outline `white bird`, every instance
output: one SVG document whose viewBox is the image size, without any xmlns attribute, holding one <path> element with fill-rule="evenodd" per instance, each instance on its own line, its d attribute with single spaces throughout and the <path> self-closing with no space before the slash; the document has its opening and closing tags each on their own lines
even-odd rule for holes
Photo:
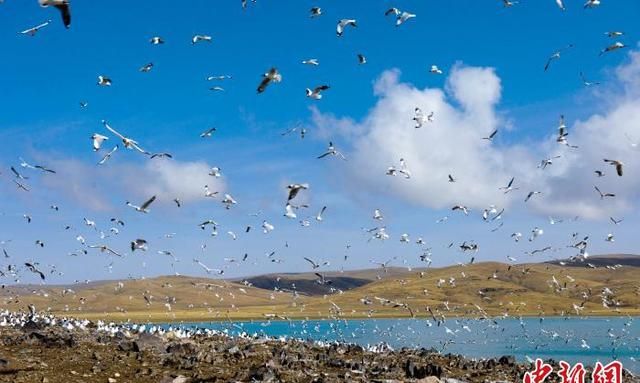
<svg viewBox="0 0 640 383">
<path fill-rule="evenodd" d="M 194 45 L 200 42 L 210 42 L 212 41 L 212 37 L 208 35 L 205 35 L 197 34 L 193 36 L 191 41 L 192 43 L 192 45 Z"/>
<path fill-rule="evenodd" d="M 555 0 L 558 7 L 563 11 L 565 11 L 566 10 L 563 0 Z"/>
<path fill-rule="evenodd" d="M 626 45 L 620 42 L 615 42 L 614 44 L 610 45 L 605 48 L 600 52 L 600 56 L 601 56 L 606 53 L 618 50 L 627 47 Z"/>
<path fill-rule="evenodd" d="M 532 235 L 530 236 L 529 241 L 531 242 L 537 238 L 538 237 L 544 234 L 544 230 L 537 227 L 535 227 L 532 231 Z"/>
<path fill-rule="evenodd" d="M 269 84 L 273 82 L 274 83 L 278 83 L 282 81 L 282 77 L 281 75 L 275 67 L 272 67 L 268 72 L 263 74 L 263 78 L 257 89 L 257 93 L 263 93 L 266 89 Z"/>
<path fill-rule="evenodd" d="M 269 223 L 266 220 L 262 222 L 263 233 L 267 234 L 275 229 L 274 225 L 273 225 Z"/>
<path fill-rule="evenodd" d="M 400 240 L 401 243 L 409 243 L 410 241 L 409 235 L 405 233 L 401 235 Z"/>
<path fill-rule="evenodd" d="M 219 81 L 225 80 L 229 80 L 233 78 L 233 76 L 229 75 L 216 75 L 214 76 L 209 76 L 205 79 L 208 81 L 218 80 Z"/>
<path fill-rule="evenodd" d="M 50 20 L 48 20 L 48 21 L 22 31 L 20 33 L 24 35 L 35 36 L 38 31 L 43 28 L 49 25 L 50 24 Z"/>
<path fill-rule="evenodd" d="M 583 7 L 584 8 L 594 8 L 600 5 L 601 4 L 600 0 L 587 0 Z"/>
<path fill-rule="evenodd" d="M 216 178 L 220 178 L 221 176 L 221 169 L 218 167 L 212 167 L 209 173 L 207 174 L 210 176 L 212 176 Z"/>
<path fill-rule="evenodd" d="M 98 151 L 104 141 L 109 139 L 108 137 L 97 133 L 94 133 L 91 137 L 94 151 Z"/>
<path fill-rule="evenodd" d="M 462 211 L 465 215 L 468 215 L 469 214 L 469 210 L 466 206 L 462 205 L 456 205 L 451 208 L 452 211 L 458 210 Z"/>
<path fill-rule="evenodd" d="M 620 178 L 623 174 L 623 165 L 624 165 L 621 161 L 617 160 L 604 159 L 604 162 L 608 163 L 611 165 L 615 166 L 616 172 Z"/>
<path fill-rule="evenodd" d="M 621 31 L 608 31 L 610 32 L 605 32 L 605 35 L 609 37 L 610 38 L 614 38 L 623 36 L 625 33 Z"/>
<path fill-rule="evenodd" d="M 415 127 L 416 129 L 420 128 L 425 124 L 428 122 L 433 122 L 434 111 L 430 112 L 430 114 L 425 116 L 422 110 L 418 107 L 417 106 L 414 110 L 414 116 L 411 120 L 415 121 Z"/>
<path fill-rule="evenodd" d="M 573 44 L 569 44 L 568 46 L 553 53 L 548 59 L 545 65 L 544 70 L 544 72 L 548 70 L 553 60 L 556 60 L 560 58 L 563 51 L 573 47 Z"/>
<path fill-rule="evenodd" d="M 416 17 L 416 15 L 408 12 L 402 11 L 401 11 L 397 8 L 394 7 L 389 9 L 385 12 L 385 16 L 387 16 L 393 14 L 396 16 L 396 26 L 400 26 L 401 25 L 408 20 Z"/>
<path fill-rule="evenodd" d="M 342 160 L 346 160 L 346 157 L 340 152 L 335 148 L 332 142 L 329 142 L 326 152 L 317 157 L 319 159 L 329 156 L 337 156 L 341 158 Z"/>
<path fill-rule="evenodd" d="M 130 243 L 130 247 L 132 252 L 136 250 L 147 251 L 148 249 L 148 244 L 146 240 L 142 239 L 136 239 Z"/>
<path fill-rule="evenodd" d="M 380 210 L 378 209 L 376 209 L 374 210 L 373 219 L 378 220 L 383 220 L 383 216 Z"/>
<path fill-rule="evenodd" d="M 148 41 L 153 45 L 157 45 L 164 44 L 165 42 L 162 38 L 158 36 L 154 36 Z"/>
<path fill-rule="evenodd" d="M 610 233 L 609 233 L 606 238 L 605 240 L 608 242 L 614 242 L 615 240 L 614 235 Z"/>
<path fill-rule="evenodd" d="M 358 55 L 357 53 L 358 63 L 361 65 L 363 65 L 367 63 L 367 59 L 366 58 L 363 54 L 359 53 Z"/>
<path fill-rule="evenodd" d="M 208 267 L 203 263 L 197 259 L 194 259 L 193 261 L 205 270 L 206 273 L 209 274 L 213 273 L 221 275 L 224 273 L 224 270 L 218 269 L 213 269 Z"/>
<path fill-rule="evenodd" d="M 318 221 L 322 221 L 323 219 L 323 215 L 327 207 L 328 206 L 323 206 L 322 208 L 316 216 L 315 219 Z"/>
<path fill-rule="evenodd" d="M 146 64 L 139 69 L 140 72 L 146 73 L 151 71 L 154 65 L 152 62 Z"/>
<path fill-rule="evenodd" d="M 103 157 L 98 163 L 98 165 L 102 165 L 111 157 L 114 152 L 118 150 L 119 146 L 117 144 L 113 149 L 106 153 Z"/>
<path fill-rule="evenodd" d="M 307 65 L 315 66 L 319 66 L 320 64 L 318 59 L 313 58 L 311 59 L 304 60 L 303 59 L 302 64 Z"/>
<path fill-rule="evenodd" d="M 588 81 L 584 75 L 583 72 L 580 72 L 580 78 L 582 82 L 582 83 L 585 87 L 589 87 L 595 85 L 600 85 L 600 82 L 598 82 Z"/>
<path fill-rule="evenodd" d="M 508 186 L 502 187 L 500 187 L 499 190 L 504 190 L 504 194 L 506 194 L 514 190 L 518 190 L 520 188 L 513 187 L 515 177 L 512 177 L 512 178 L 507 185 Z"/>
<path fill-rule="evenodd" d="M 105 76 L 101 75 L 99 75 L 97 84 L 100 86 L 111 86 L 112 84 L 112 80 L 109 78 Z"/>
<path fill-rule="evenodd" d="M 59 10 L 65 28 L 69 28 L 71 23 L 70 2 L 69 0 L 38 0 L 41 7 L 45 7 L 52 6 Z"/>
<path fill-rule="evenodd" d="M 306 88 L 306 97 L 316 100 L 320 100 L 322 97 L 322 92 L 329 89 L 330 87 L 326 85 L 320 85 L 322 86 L 315 87 L 313 90 L 309 88 Z"/>
<path fill-rule="evenodd" d="M 102 122 L 106 129 L 110 131 L 121 139 L 125 148 L 130 149 L 134 149 L 144 154 L 149 155 L 150 155 L 150 153 L 144 150 L 139 146 L 138 142 L 132 139 L 126 137 L 116 131 L 104 120 L 102 120 Z"/>
<path fill-rule="evenodd" d="M 133 208 L 137 211 L 143 213 L 148 213 L 149 211 L 149 206 L 156 200 L 156 196 L 154 195 L 146 201 L 140 206 L 138 206 L 134 205 L 127 201 L 126 205 Z"/>
<path fill-rule="evenodd" d="M 224 194 L 224 198 L 222 199 L 221 203 L 224 204 L 226 209 L 230 209 L 232 205 L 238 204 L 237 203 L 237 201 L 229 194 Z"/>
<path fill-rule="evenodd" d="M 216 191 L 214 192 L 209 189 L 208 185 L 205 185 L 204 188 L 204 196 L 207 197 L 213 197 L 219 193 Z"/>
<path fill-rule="evenodd" d="M 512 6 L 519 3 L 518 1 L 502 0 L 503 1 L 503 5 L 505 8 L 509 7 L 513 7 Z"/>
<path fill-rule="evenodd" d="M 214 132 L 216 132 L 217 129 L 214 127 L 212 127 L 202 132 L 200 135 L 201 138 L 207 138 L 212 136 Z"/>
<path fill-rule="evenodd" d="M 342 36 L 347 26 L 357 27 L 357 21 L 354 19 L 341 19 L 338 23 L 336 28 L 337 36 L 340 37 Z"/>
<path fill-rule="evenodd" d="M 295 208 L 294 206 L 289 203 L 287 203 L 285 207 L 285 212 L 284 216 L 290 219 L 294 219 L 297 218 L 297 215 L 294 210 Z"/>
<path fill-rule="evenodd" d="M 290 184 L 286 187 L 289 191 L 288 193 L 288 197 L 287 201 L 290 201 L 296 197 L 300 191 L 301 190 L 306 190 L 310 187 L 308 183 L 303 183 L 301 184 Z"/>
<path fill-rule="evenodd" d="M 522 233 L 518 232 L 516 232 L 511 234 L 511 238 L 513 238 L 515 242 L 519 242 L 522 237 Z"/>
<path fill-rule="evenodd" d="M 429 71 L 430 73 L 435 74 L 442 75 L 443 73 L 443 71 L 436 65 L 431 65 L 431 67 Z"/>
</svg>

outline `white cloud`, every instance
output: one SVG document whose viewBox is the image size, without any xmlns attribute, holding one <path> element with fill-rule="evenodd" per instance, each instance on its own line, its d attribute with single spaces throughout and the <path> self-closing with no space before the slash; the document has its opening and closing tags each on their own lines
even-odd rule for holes
<svg viewBox="0 0 640 383">
<path fill-rule="evenodd" d="M 158 195 L 158 203 L 170 203 L 175 198 L 179 198 L 185 202 L 204 200 L 204 185 L 208 185 L 211 190 L 221 192 L 225 191 L 225 181 L 208 175 L 211 167 L 203 161 L 187 162 L 162 159 L 146 160 L 142 163 L 108 163 L 103 166 L 97 166 L 75 159 L 64 158 L 50 161 L 51 166 L 57 171 L 56 176 L 43 177 L 43 184 L 57 191 L 67 198 L 84 207 L 97 211 L 105 211 L 111 209 L 113 202 L 120 204 L 123 201 L 113 201 L 114 196 L 131 200 L 136 203 L 140 202 L 133 198 L 145 199 L 153 195 Z"/>
<path fill-rule="evenodd" d="M 569 142 L 580 149 L 571 149 L 555 142 L 555 132 L 551 126 L 548 137 L 539 142 L 503 147 L 481 139 L 498 127 L 501 134 L 508 134 L 496 109 L 501 96 L 501 82 L 494 69 L 457 65 L 452 68 L 444 90 L 431 88 L 419 89 L 410 84 L 398 81 L 400 74 L 396 69 L 384 72 L 374 86 L 374 92 L 380 99 L 361 121 L 324 115 L 315 110 L 312 117 L 319 130 L 330 136 L 332 124 L 339 123 L 339 128 L 332 131 L 350 140 L 352 148 L 348 165 L 349 175 L 360 188 L 388 192 L 417 205 L 438 209 L 447 208 L 459 203 L 475 208 L 483 208 L 491 204 L 506 206 L 516 203 L 522 205 L 527 192 L 536 190 L 544 192 L 525 205 L 540 213 L 566 216 L 573 215 L 595 218 L 619 213 L 630 207 L 639 196 L 640 178 L 636 173 L 640 166 L 640 153 L 629 145 L 625 132 L 640 141 L 640 132 L 636 124 L 640 119 L 640 53 L 631 51 L 629 62 L 617 68 L 614 86 L 620 90 L 615 98 L 599 108 L 607 111 L 569 126 Z M 414 175 L 411 180 L 385 176 L 386 167 L 397 163 L 403 157 Z M 435 112 L 435 121 L 415 130 L 412 119 L 415 107 L 419 107 L 426 113 Z M 617 177 L 612 167 L 603 162 L 603 157 L 625 161 L 625 177 Z M 520 189 L 506 196 L 497 188 L 505 185 L 513 176 Z M 536 168 L 542 158 L 558 154 L 563 155 L 544 171 Z M 605 191 L 616 193 L 616 199 L 601 201 L 594 189 L 596 183 Z M 603 169 L 607 177 L 596 179 L 594 169 Z M 453 184 L 446 181 L 449 172 L 458 180 Z M 558 118 L 550 115 L 545 121 Z"/>
</svg>

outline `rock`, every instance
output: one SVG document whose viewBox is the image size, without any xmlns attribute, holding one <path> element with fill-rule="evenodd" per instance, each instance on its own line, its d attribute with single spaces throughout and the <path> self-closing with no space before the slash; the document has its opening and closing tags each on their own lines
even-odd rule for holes
<svg viewBox="0 0 640 383">
<path fill-rule="evenodd" d="M 516 360 L 514 356 L 510 355 L 508 356 L 503 356 L 499 358 L 498 363 L 502 365 L 514 366 L 516 364 Z"/>
<path fill-rule="evenodd" d="M 405 364 L 405 376 L 408 378 L 418 379 L 422 379 L 431 376 L 440 377 L 442 374 L 442 367 L 438 365 L 430 364 L 430 363 L 419 365 L 412 360 L 408 360 Z"/>
<path fill-rule="evenodd" d="M 108 383 L 117 383 L 117 380 L 113 378 L 109 377 L 108 379 Z"/>
<path fill-rule="evenodd" d="M 150 350 L 160 352 L 162 352 L 164 348 L 164 343 L 160 337 L 146 333 L 143 333 L 139 335 L 138 339 L 133 342 L 133 351 L 139 352 L 145 350 Z"/>
<path fill-rule="evenodd" d="M 423 378 L 416 381 L 418 383 L 441 383 L 440 379 L 434 376 L 428 376 L 430 377 Z"/>
<path fill-rule="evenodd" d="M 187 377 L 180 375 L 173 379 L 171 383 L 186 383 L 190 380 Z"/>
</svg>

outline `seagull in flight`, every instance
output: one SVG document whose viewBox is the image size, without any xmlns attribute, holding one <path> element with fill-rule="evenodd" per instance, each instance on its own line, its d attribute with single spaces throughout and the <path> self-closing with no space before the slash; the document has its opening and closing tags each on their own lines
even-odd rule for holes
<svg viewBox="0 0 640 383">
<path fill-rule="evenodd" d="M 108 124 L 106 120 L 102 120 L 102 122 L 106 129 L 108 130 L 117 136 L 121 139 L 125 148 L 130 149 L 134 149 L 138 151 L 143 154 L 150 155 L 150 153 L 144 150 L 139 146 L 138 142 L 134 140 L 124 136 L 116 131 Z"/>
<path fill-rule="evenodd" d="M 600 5 L 601 4 L 600 0 L 587 0 L 583 7 L 585 9 L 590 8 L 594 8 Z"/>
<path fill-rule="evenodd" d="M 101 146 L 104 141 L 109 139 L 108 137 L 97 133 L 94 133 L 91 137 L 93 146 L 93 150 L 96 151 L 100 150 Z"/>
<path fill-rule="evenodd" d="M 306 88 L 306 97 L 316 100 L 320 100 L 322 97 L 322 92 L 329 89 L 330 87 L 326 85 L 322 85 L 317 87 L 312 90 L 310 88 Z"/>
<path fill-rule="evenodd" d="M 366 58 L 363 54 L 359 53 L 357 54 L 358 62 L 361 65 L 363 65 L 367 63 L 367 59 Z"/>
<path fill-rule="evenodd" d="M 563 0 L 555 0 L 558 7 L 563 11 L 567 10 L 566 9 L 566 8 L 564 4 Z"/>
<path fill-rule="evenodd" d="M 45 274 L 38 269 L 36 267 L 34 264 L 27 262 L 24 263 L 24 264 L 30 272 L 34 273 L 38 275 L 39 275 L 42 280 L 45 280 Z"/>
<path fill-rule="evenodd" d="M 50 20 L 48 20 L 48 21 L 27 29 L 20 32 L 20 34 L 31 36 L 35 36 L 39 30 L 49 25 L 50 24 Z"/>
<path fill-rule="evenodd" d="M 194 45 L 201 42 L 210 42 L 212 41 L 212 37 L 208 35 L 205 35 L 197 34 L 193 36 L 191 41 L 192 43 L 192 45 Z"/>
<path fill-rule="evenodd" d="M 414 111 L 414 116 L 411 120 L 415 121 L 415 127 L 416 129 L 420 128 L 425 124 L 428 122 L 433 122 L 434 112 L 430 112 L 430 114 L 425 116 L 422 110 L 418 107 L 416 107 Z"/>
<path fill-rule="evenodd" d="M 357 21 L 354 19 L 341 19 L 338 23 L 336 28 L 337 36 L 340 37 L 342 36 L 347 26 L 357 27 Z"/>
<path fill-rule="evenodd" d="M 303 59 L 302 64 L 306 65 L 315 66 L 319 66 L 320 64 L 318 59 L 313 58 L 311 59 L 304 60 Z"/>
<path fill-rule="evenodd" d="M 466 206 L 462 205 L 456 205 L 451 208 L 452 211 L 458 210 L 462 211 L 465 215 L 468 215 L 469 214 L 469 210 Z"/>
<path fill-rule="evenodd" d="M 103 157 L 98 163 L 98 165 L 102 165 L 111 157 L 114 152 L 118 150 L 119 146 L 117 144 L 112 150 L 106 153 Z"/>
<path fill-rule="evenodd" d="M 59 10 L 65 28 L 69 28 L 71 23 L 70 2 L 69 0 L 38 0 L 41 7 L 47 7 L 52 6 Z"/>
<path fill-rule="evenodd" d="M 109 78 L 105 76 L 101 75 L 99 75 L 97 84 L 100 86 L 111 86 L 112 84 L 112 80 Z"/>
<path fill-rule="evenodd" d="M 312 7 L 310 10 L 310 16 L 311 18 L 315 18 L 321 16 L 322 14 L 322 10 L 321 8 L 316 6 L 317 7 Z"/>
<path fill-rule="evenodd" d="M 113 250 L 107 246 L 105 245 L 90 245 L 87 247 L 92 248 L 96 248 L 100 250 L 102 252 L 108 252 L 112 254 L 117 256 L 122 257 L 123 255 Z"/>
<path fill-rule="evenodd" d="M 498 132 L 498 129 L 495 129 L 489 136 L 481 138 L 484 140 L 492 141 Z"/>
<path fill-rule="evenodd" d="M 570 44 L 564 48 L 553 53 L 548 59 L 545 65 L 544 70 L 544 72 L 548 70 L 553 60 L 556 60 L 560 58 L 563 51 L 567 50 L 573 47 L 573 44 Z"/>
<path fill-rule="evenodd" d="M 614 166 L 615 166 L 616 172 L 620 178 L 623 174 L 623 164 L 621 161 L 617 160 L 604 159 L 604 162 L 608 163 Z"/>
<path fill-rule="evenodd" d="M 408 12 L 402 11 L 401 11 L 397 8 L 394 7 L 389 9 L 385 12 L 385 16 L 387 16 L 393 14 L 396 16 L 396 27 L 400 26 L 401 25 L 408 20 L 416 17 L 416 15 Z"/>
<path fill-rule="evenodd" d="M 618 225 L 625 219 L 621 219 L 617 220 L 613 217 L 609 217 L 611 222 L 616 225 Z"/>
<path fill-rule="evenodd" d="M 319 213 L 316 215 L 315 219 L 320 222 L 321 221 L 323 220 L 323 215 L 327 207 L 328 206 L 323 206 Z"/>
<path fill-rule="evenodd" d="M 216 132 L 217 129 L 214 127 L 212 127 L 202 132 L 200 135 L 201 138 L 207 138 L 212 136 L 214 132 Z"/>
<path fill-rule="evenodd" d="M 603 54 L 618 50 L 627 47 L 626 45 L 620 42 L 616 42 L 613 44 L 608 46 L 602 50 L 601 51 L 599 55 L 602 56 Z"/>
<path fill-rule="evenodd" d="M 312 268 L 314 270 L 320 267 L 320 264 L 317 263 L 310 259 L 311 258 L 304 257 L 304 261 L 305 260 L 311 264 Z"/>
<path fill-rule="evenodd" d="M 342 160 L 346 160 L 346 157 L 340 152 L 335 148 L 332 142 L 329 142 L 328 148 L 327 148 L 326 152 L 317 157 L 319 159 L 329 156 L 337 156 L 341 158 Z"/>
<path fill-rule="evenodd" d="M 148 213 L 149 211 L 149 206 L 156 200 L 156 196 L 154 195 L 146 201 L 140 206 L 138 206 L 134 205 L 127 201 L 126 205 L 135 209 L 136 211 L 144 213 Z"/>
<path fill-rule="evenodd" d="M 604 193 L 596 186 L 594 186 L 594 188 L 598 193 L 599 194 L 601 199 L 604 199 L 606 197 L 615 197 L 615 194 L 611 193 Z"/>
<path fill-rule="evenodd" d="M 507 185 L 507 186 L 499 188 L 499 190 L 504 190 L 504 194 L 506 194 L 514 190 L 518 190 L 520 188 L 513 187 L 515 177 L 512 177 L 512 178 Z"/>
<path fill-rule="evenodd" d="M 288 197 L 287 201 L 290 201 L 295 198 L 298 194 L 300 190 L 306 190 L 309 188 L 309 184 L 305 183 L 301 184 L 291 184 L 287 186 L 288 191 L 289 189 Z"/>
<path fill-rule="evenodd" d="M 222 275 L 224 272 L 224 270 L 218 269 L 213 269 L 208 267 L 203 263 L 197 259 L 194 259 L 193 262 L 197 264 L 204 269 L 207 274 L 215 273 L 216 274 Z"/>
<path fill-rule="evenodd" d="M 596 82 L 588 81 L 584 75 L 583 72 L 580 72 L 580 78 L 582 82 L 582 84 L 586 87 L 588 87 L 596 85 L 600 85 L 600 82 Z"/>
<path fill-rule="evenodd" d="M 263 78 L 257 89 L 257 93 L 262 93 L 266 90 L 267 86 L 273 82 L 274 83 L 278 83 L 282 81 L 282 77 L 281 75 L 275 67 L 272 67 L 267 73 L 263 74 Z"/>
</svg>

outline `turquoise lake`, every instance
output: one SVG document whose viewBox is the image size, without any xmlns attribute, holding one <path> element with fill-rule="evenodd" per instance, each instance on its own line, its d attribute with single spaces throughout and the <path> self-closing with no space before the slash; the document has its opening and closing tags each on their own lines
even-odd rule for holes
<svg viewBox="0 0 640 383">
<path fill-rule="evenodd" d="M 431 321 L 414 319 L 319 320 L 221 322 L 185 323 L 184 326 L 226 330 L 232 335 L 242 331 L 275 337 L 283 336 L 305 339 L 348 342 L 366 346 L 384 342 L 394 348 L 408 347 L 417 348 L 434 348 L 440 352 L 461 354 L 473 358 L 486 358 L 513 355 L 521 362 L 536 358 L 562 360 L 572 363 L 579 362 L 592 366 L 597 360 L 605 364 L 615 359 L 621 361 L 626 369 L 640 374 L 640 318 L 622 317 L 592 318 L 563 318 L 555 317 L 542 320 L 537 318 L 481 320 L 473 319 L 450 319 L 438 326 Z"/>
</svg>

